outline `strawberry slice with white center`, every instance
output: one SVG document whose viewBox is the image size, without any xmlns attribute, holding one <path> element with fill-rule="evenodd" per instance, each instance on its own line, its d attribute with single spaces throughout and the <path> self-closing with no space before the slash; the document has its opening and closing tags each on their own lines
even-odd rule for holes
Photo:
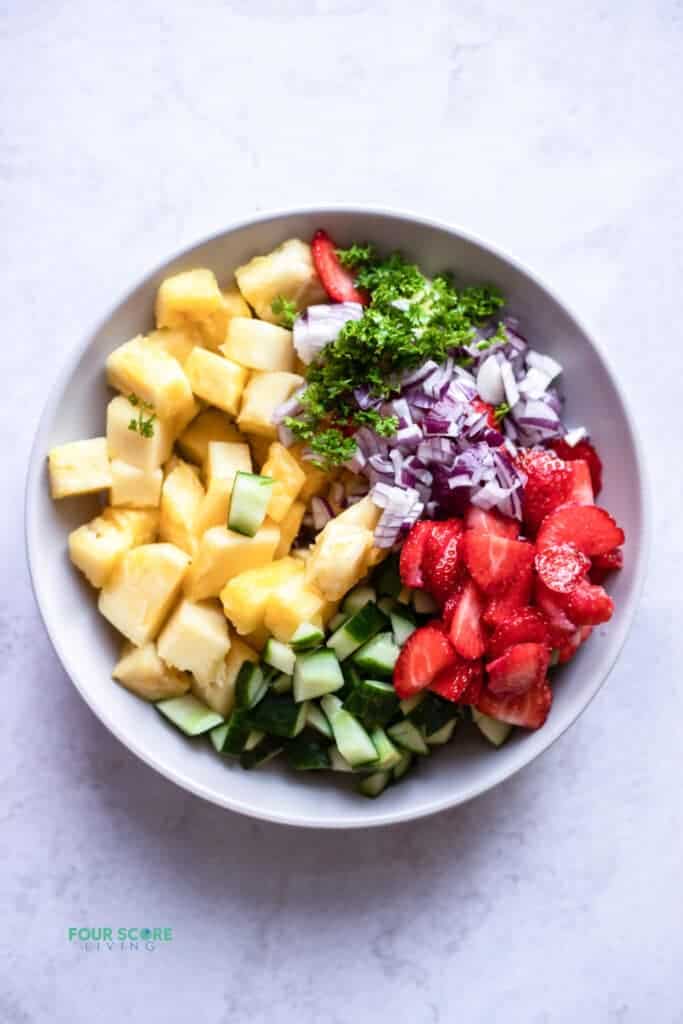
<svg viewBox="0 0 683 1024">
<path fill-rule="evenodd" d="M 519 524 L 516 520 L 503 515 L 495 510 L 486 510 L 470 504 L 465 514 L 464 521 L 465 528 L 517 540 L 519 533 Z"/>
<path fill-rule="evenodd" d="M 592 584 L 586 579 L 581 579 L 570 593 L 562 596 L 562 604 L 567 617 L 577 626 L 596 626 L 606 622 L 611 618 L 614 610 L 614 603 L 602 586 Z"/>
<path fill-rule="evenodd" d="M 590 505 L 594 504 L 594 495 L 593 486 L 589 464 L 584 460 L 580 459 L 567 463 L 571 472 L 571 479 L 568 494 L 566 500 L 566 504 L 584 505 Z"/>
<path fill-rule="evenodd" d="M 482 657 L 486 648 L 486 637 L 484 631 L 482 618 L 484 609 L 484 601 L 473 580 L 467 580 L 458 592 L 449 601 L 444 612 L 450 641 L 458 654 L 467 659 L 472 660 Z"/>
<path fill-rule="evenodd" d="M 566 506 L 556 510 L 546 517 L 540 527 L 537 538 L 537 546 L 539 553 L 551 546 L 572 543 L 585 555 L 589 557 L 605 554 L 611 550 L 622 545 L 625 539 L 624 532 L 605 509 L 592 505 L 583 506 Z"/>
<path fill-rule="evenodd" d="M 478 585 L 485 591 L 489 593 L 498 591 L 520 573 L 528 569 L 534 559 L 534 547 L 529 542 L 514 540 L 489 533 L 484 533 L 478 530 L 466 530 L 463 539 L 463 553 L 468 570 Z"/>
<path fill-rule="evenodd" d="M 546 680 L 540 684 L 533 687 L 524 694 L 517 696 L 497 696 L 487 689 L 481 694 L 476 706 L 479 711 L 493 718 L 513 725 L 530 729 L 538 729 L 544 724 L 548 716 L 552 703 L 552 692 Z"/>
<path fill-rule="evenodd" d="M 488 676 L 488 690 L 495 695 L 521 695 L 534 687 L 542 684 L 548 669 L 550 650 L 546 643 L 528 643 L 514 644 L 499 657 L 486 665 Z"/>
<path fill-rule="evenodd" d="M 441 670 L 456 660 L 456 654 L 440 623 L 432 622 L 414 631 L 404 644 L 394 669 L 394 688 L 401 699 L 407 698 L 428 687 Z"/>
</svg>

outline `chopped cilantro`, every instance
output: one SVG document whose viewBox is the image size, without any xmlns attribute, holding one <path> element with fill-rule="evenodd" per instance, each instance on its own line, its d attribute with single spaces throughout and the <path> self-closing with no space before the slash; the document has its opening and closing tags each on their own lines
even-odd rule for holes
<svg viewBox="0 0 683 1024">
<path fill-rule="evenodd" d="M 496 421 L 500 423 L 504 418 L 511 410 L 511 406 L 505 401 L 495 407 L 494 412 L 494 417 Z"/>
<path fill-rule="evenodd" d="M 141 437 L 150 438 L 154 436 L 154 422 L 156 415 L 152 406 L 134 394 L 130 394 L 128 398 L 129 403 L 138 409 L 138 415 L 130 420 L 128 427 L 129 430 L 139 433 Z"/>
<path fill-rule="evenodd" d="M 280 295 L 275 298 L 271 304 L 271 309 L 274 315 L 279 317 L 281 326 L 291 329 L 297 316 L 297 308 L 295 302 Z"/>
<path fill-rule="evenodd" d="M 375 258 L 375 252 L 374 247 L 370 244 L 360 245 L 355 243 L 347 249 L 337 249 L 336 254 L 341 264 L 350 269 L 355 269 L 359 267 L 371 263 Z"/>
</svg>

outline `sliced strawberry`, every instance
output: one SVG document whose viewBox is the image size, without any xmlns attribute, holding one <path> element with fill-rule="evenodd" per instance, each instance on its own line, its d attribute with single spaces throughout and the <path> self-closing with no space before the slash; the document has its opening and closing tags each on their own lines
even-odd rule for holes
<svg viewBox="0 0 683 1024">
<path fill-rule="evenodd" d="M 583 626 L 576 630 L 577 631 L 557 646 L 558 660 L 558 664 L 563 664 L 568 662 L 592 632 L 592 627 L 588 626 Z"/>
<path fill-rule="evenodd" d="M 488 676 L 488 690 L 495 695 L 520 695 L 541 684 L 545 678 L 550 658 L 550 649 L 546 643 L 522 643 L 510 647 L 500 656 L 486 665 Z"/>
<path fill-rule="evenodd" d="M 484 654 L 486 646 L 486 640 L 483 627 L 482 616 L 484 608 L 484 602 L 476 586 L 472 580 L 467 580 L 462 587 L 452 610 L 449 608 L 450 619 L 448 627 L 448 634 L 451 642 L 456 651 L 464 658 L 472 660 L 479 658 Z"/>
<path fill-rule="evenodd" d="M 484 688 L 484 672 L 483 665 L 481 661 L 470 662 L 471 668 L 471 677 L 466 689 L 462 694 L 459 702 L 464 705 L 476 705 Z"/>
<path fill-rule="evenodd" d="M 421 520 L 413 525 L 401 548 L 399 567 L 401 580 L 404 586 L 411 588 L 421 588 L 425 585 L 422 571 L 422 564 L 425 546 L 434 524 L 427 520 Z"/>
<path fill-rule="evenodd" d="M 582 579 L 570 593 L 563 596 L 563 607 L 568 618 L 577 626 L 595 626 L 608 621 L 612 616 L 614 608 L 614 603 L 602 586 L 592 584 L 586 579 Z"/>
<path fill-rule="evenodd" d="M 575 445 L 570 447 L 565 440 L 561 439 L 551 442 L 550 446 L 565 462 L 573 462 L 577 460 L 585 461 L 589 468 L 592 485 L 592 490 L 596 496 L 600 493 L 602 486 L 602 462 L 594 446 L 587 440 L 580 441 Z"/>
<path fill-rule="evenodd" d="M 597 506 L 568 506 L 551 513 L 544 521 L 537 535 L 537 546 L 539 553 L 553 545 L 572 543 L 585 555 L 591 557 L 606 553 L 624 543 L 624 533 L 607 511 Z"/>
<path fill-rule="evenodd" d="M 565 612 L 561 597 L 545 587 L 538 577 L 535 582 L 534 593 L 536 603 L 546 616 L 551 633 L 551 641 L 555 647 L 575 632 L 575 625 Z"/>
<path fill-rule="evenodd" d="M 522 501 L 524 522 L 532 531 L 536 531 L 545 517 L 568 500 L 573 477 L 571 469 L 553 452 L 539 448 L 521 449 L 516 460 L 519 467 L 526 475 Z"/>
<path fill-rule="evenodd" d="M 500 425 L 496 418 L 494 407 L 480 398 L 476 396 L 470 403 L 475 410 L 480 413 L 486 413 L 488 427 L 494 430 L 500 430 Z"/>
<path fill-rule="evenodd" d="M 463 551 L 467 568 L 480 587 L 489 593 L 498 591 L 532 563 L 535 549 L 528 542 L 513 540 L 493 534 L 486 534 L 477 530 L 467 530 L 463 538 Z"/>
<path fill-rule="evenodd" d="M 535 556 L 534 562 L 536 571 L 543 584 L 549 589 L 557 593 L 565 594 L 570 592 L 587 572 L 591 565 L 590 560 L 573 544 L 567 543 L 550 546 Z"/>
<path fill-rule="evenodd" d="M 456 659 L 456 655 L 451 644 L 439 622 L 433 622 L 417 629 L 408 639 L 401 651 L 394 670 L 394 688 L 401 699 L 411 696 L 429 686 L 439 672 Z"/>
<path fill-rule="evenodd" d="M 570 489 L 565 504 L 590 505 L 594 504 L 594 492 L 588 463 L 583 460 L 576 460 L 568 464 L 572 475 Z"/>
<path fill-rule="evenodd" d="M 515 611 L 528 605 L 531 597 L 533 582 L 533 568 L 530 564 L 527 569 L 522 571 L 499 593 L 489 598 L 484 614 L 484 621 L 488 626 L 495 627 L 501 624 Z"/>
<path fill-rule="evenodd" d="M 484 690 L 476 705 L 479 711 L 491 717 L 514 725 L 531 729 L 537 729 L 543 725 L 548 716 L 552 702 L 552 692 L 546 680 L 539 685 L 535 686 L 525 693 L 519 696 L 497 696 L 488 689 Z"/>
<path fill-rule="evenodd" d="M 592 583 L 600 585 L 604 582 L 611 572 L 619 570 L 623 567 L 623 552 L 621 548 L 616 548 L 606 554 L 594 556 L 592 560 L 592 565 L 589 573 L 589 577 Z"/>
<path fill-rule="evenodd" d="M 462 520 L 452 519 L 440 523 L 436 523 L 426 541 L 422 563 L 422 572 L 425 588 L 442 607 L 453 592 L 463 571 L 464 565 L 460 550 Z"/>
<path fill-rule="evenodd" d="M 483 676 L 483 669 L 481 661 L 468 661 L 459 657 L 455 662 L 443 669 L 429 686 L 430 690 L 451 701 L 458 703 L 471 702 L 469 698 L 481 684 Z M 468 701 L 463 700 L 467 695 Z"/>
<path fill-rule="evenodd" d="M 495 659 L 499 657 L 509 648 L 517 644 L 532 643 L 550 644 L 550 632 L 547 620 L 543 612 L 538 608 L 527 607 L 512 611 L 497 627 L 489 642 L 488 649 L 490 656 Z"/>
<path fill-rule="evenodd" d="M 464 518 L 465 529 L 472 529 L 513 539 L 517 539 L 519 534 L 519 525 L 517 520 L 504 516 L 495 510 L 485 510 L 474 505 L 470 504 Z"/>
<path fill-rule="evenodd" d="M 314 234 L 311 244 L 313 263 L 327 294 L 336 302 L 355 302 L 366 305 L 369 301 L 366 293 L 356 287 L 353 274 L 341 264 L 338 258 L 335 245 L 325 231 L 319 230 Z"/>
</svg>

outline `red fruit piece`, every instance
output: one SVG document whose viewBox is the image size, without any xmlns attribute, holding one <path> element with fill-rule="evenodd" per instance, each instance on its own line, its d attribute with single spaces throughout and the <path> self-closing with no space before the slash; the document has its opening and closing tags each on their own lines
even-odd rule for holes
<svg viewBox="0 0 683 1024">
<path fill-rule="evenodd" d="M 521 695 L 534 687 L 542 684 L 548 668 L 550 653 L 550 649 L 546 643 L 521 643 L 511 647 L 503 654 L 486 665 L 488 676 L 488 690 L 495 695 Z"/>
<path fill-rule="evenodd" d="M 500 425 L 496 418 L 494 407 L 480 398 L 477 397 L 472 399 L 470 405 L 479 413 L 486 413 L 487 423 L 491 429 L 500 431 Z"/>
<path fill-rule="evenodd" d="M 483 627 L 482 618 L 484 607 L 484 602 L 477 588 L 472 580 L 466 580 L 452 606 L 448 608 L 449 619 L 448 626 L 448 634 L 451 642 L 458 654 L 467 659 L 472 660 L 479 658 L 484 654 L 486 646 L 486 640 Z"/>
<path fill-rule="evenodd" d="M 568 500 L 573 477 L 571 469 L 554 453 L 544 449 L 521 449 L 517 457 L 517 465 L 527 476 L 522 495 L 523 519 L 532 531 L 536 531 L 545 517 Z"/>
<path fill-rule="evenodd" d="M 576 630 L 576 632 L 558 645 L 557 651 L 558 655 L 558 664 L 564 664 L 571 660 L 578 649 L 585 641 L 592 632 L 592 627 L 588 626 L 583 626 Z"/>
<path fill-rule="evenodd" d="M 517 539 L 519 532 L 519 525 L 517 520 L 504 516 L 495 510 L 485 510 L 470 503 L 465 514 L 464 523 L 466 529 L 473 529 L 511 539 Z"/>
<path fill-rule="evenodd" d="M 471 695 L 477 693 L 481 686 L 483 675 L 483 669 L 480 661 L 468 661 L 458 658 L 455 662 L 443 669 L 429 686 L 430 690 L 455 703 L 471 703 Z"/>
<path fill-rule="evenodd" d="M 575 632 L 575 624 L 568 617 L 564 609 L 564 603 L 560 595 L 554 593 L 544 586 L 538 577 L 535 582 L 534 593 L 536 603 L 546 617 L 551 635 L 551 641 L 554 647 L 565 641 L 568 636 Z"/>
<path fill-rule="evenodd" d="M 493 659 L 498 658 L 509 648 L 517 644 L 532 643 L 550 644 L 550 632 L 546 617 L 540 609 L 528 607 L 512 611 L 497 627 L 489 642 L 488 652 Z"/>
<path fill-rule="evenodd" d="M 463 539 L 463 553 L 468 570 L 479 586 L 487 592 L 498 591 L 532 563 L 535 549 L 528 542 L 513 540 L 493 534 L 486 534 L 477 530 L 465 531 Z"/>
<path fill-rule="evenodd" d="M 409 697 L 429 686 L 438 673 L 457 657 L 440 623 L 429 623 L 419 628 L 408 638 L 401 651 L 394 670 L 394 688 L 401 699 Z"/>
<path fill-rule="evenodd" d="M 607 511 L 599 507 L 592 506 L 569 506 L 558 510 L 549 515 L 542 524 L 537 537 L 537 548 L 540 553 L 551 546 L 572 542 L 585 555 L 591 557 L 606 553 L 624 543 L 624 533 Z"/>
<path fill-rule="evenodd" d="M 476 707 L 484 714 L 510 724 L 531 729 L 536 729 L 542 726 L 547 719 L 552 702 L 552 692 L 546 680 L 539 685 L 535 686 L 525 693 L 519 696 L 498 696 L 492 693 L 489 689 L 485 689 L 478 701 Z"/>
<path fill-rule="evenodd" d="M 422 564 L 425 546 L 434 524 L 426 520 L 421 520 L 414 524 L 407 536 L 401 548 L 399 567 L 401 580 L 404 586 L 411 588 L 422 588 L 424 584 L 422 569 Z"/>
<path fill-rule="evenodd" d="M 623 551 L 619 547 L 603 555 L 597 555 L 592 560 L 592 565 L 589 575 L 590 581 L 598 585 L 602 584 L 611 572 L 619 570 L 623 567 Z"/>
<path fill-rule="evenodd" d="M 551 442 L 550 446 L 558 455 L 562 459 L 567 462 L 572 462 L 576 460 L 582 460 L 586 462 L 589 468 L 593 492 L 597 497 L 602 487 L 602 462 L 594 446 L 587 440 L 580 441 L 575 445 L 570 447 L 565 440 L 561 439 Z"/>
<path fill-rule="evenodd" d="M 592 584 L 586 579 L 582 579 L 572 591 L 563 597 L 563 607 L 568 618 L 577 626 L 595 626 L 608 621 L 612 616 L 614 608 L 614 603 L 607 593 L 601 586 Z"/>
<path fill-rule="evenodd" d="M 534 562 L 536 571 L 543 584 L 549 589 L 557 593 L 565 594 L 570 592 L 587 572 L 591 564 L 589 559 L 572 543 L 551 546 L 536 555 Z"/>
<path fill-rule="evenodd" d="M 425 545 L 422 563 L 422 574 L 426 590 L 443 606 L 455 588 L 462 573 L 463 563 L 460 551 L 460 536 L 462 529 L 462 520 L 452 519 L 443 522 L 435 523 Z"/>
<path fill-rule="evenodd" d="M 531 597 L 533 581 L 533 568 L 531 564 L 526 569 L 520 572 L 500 593 L 489 598 L 484 615 L 484 621 L 488 626 L 495 627 L 501 624 L 515 611 L 528 605 Z"/>
<path fill-rule="evenodd" d="M 588 464 L 583 460 L 577 460 L 572 462 L 568 463 L 571 473 L 571 480 L 569 492 L 565 504 L 590 505 L 594 504 L 594 492 Z"/>
<path fill-rule="evenodd" d="M 364 305 L 368 303 L 368 297 L 366 293 L 356 287 L 353 274 L 347 269 L 341 265 L 336 252 L 336 248 L 332 240 L 325 231 L 319 230 L 314 234 L 311 244 L 313 263 L 327 294 L 336 302 L 356 302 Z"/>
</svg>

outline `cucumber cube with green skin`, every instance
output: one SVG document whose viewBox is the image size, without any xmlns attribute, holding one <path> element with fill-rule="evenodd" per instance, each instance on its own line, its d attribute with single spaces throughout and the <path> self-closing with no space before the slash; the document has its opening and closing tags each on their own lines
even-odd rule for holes
<svg viewBox="0 0 683 1024">
<path fill-rule="evenodd" d="M 358 612 L 367 604 L 376 600 L 376 592 L 370 585 L 359 585 L 351 590 L 346 596 L 342 605 L 342 609 L 347 617 L 353 616 Z"/>
<path fill-rule="evenodd" d="M 241 767 L 248 770 L 259 767 L 266 763 L 281 753 L 284 748 L 282 740 L 266 735 L 260 741 L 257 745 L 248 750 L 244 750 L 240 757 L 240 763 Z"/>
<path fill-rule="evenodd" d="M 387 627 L 388 623 L 387 617 L 374 603 L 369 602 L 347 620 L 327 641 L 327 646 L 333 649 L 339 660 L 343 661 L 356 651 L 376 634 Z"/>
<path fill-rule="evenodd" d="M 324 633 L 320 628 L 309 623 L 302 623 L 296 630 L 291 638 L 290 642 L 292 649 L 296 652 L 307 650 L 321 645 L 324 640 Z"/>
<path fill-rule="evenodd" d="M 320 708 L 314 702 L 309 703 L 307 715 L 307 726 L 314 729 L 329 740 L 333 740 L 333 735 L 331 727 L 326 716 Z"/>
<path fill-rule="evenodd" d="M 240 668 L 235 685 L 235 706 L 239 709 L 252 709 L 263 697 L 268 689 L 268 684 L 260 665 L 245 661 Z"/>
<path fill-rule="evenodd" d="M 393 686 L 389 683 L 379 680 L 367 679 L 361 679 L 353 688 L 351 692 L 344 700 L 344 708 L 360 720 L 367 729 L 385 725 L 393 719 L 399 710 L 399 701 Z"/>
<path fill-rule="evenodd" d="M 370 737 L 377 752 L 377 770 L 390 771 L 399 764 L 402 758 L 402 753 L 392 742 L 384 730 L 380 728 L 376 728 L 370 733 Z"/>
<path fill-rule="evenodd" d="M 297 735 L 305 726 L 307 711 L 307 706 L 306 702 L 296 704 L 290 694 L 276 694 L 270 691 L 265 696 L 256 706 L 246 713 L 246 718 L 250 729 L 258 729 L 271 736 L 276 736 L 284 738 L 291 738 Z"/>
<path fill-rule="evenodd" d="M 373 577 L 373 581 L 375 585 L 379 596 L 387 596 L 392 598 L 396 598 L 402 589 L 402 585 L 399 568 L 399 557 L 398 553 L 392 553 L 389 557 L 384 560 L 376 569 Z"/>
<path fill-rule="evenodd" d="M 217 752 L 227 755 L 237 755 L 242 752 L 249 737 L 251 729 L 247 719 L 247 712 L 244 710 L 234 709 L 226 723 L 212 732 L 211 738 Z"/>
<path fill-rule="evenodd" d="M 392 774 L 394 783 L 400 781 L 410 769 L 414 760 L 413 754 L 407 751 L 401 751 L 401 759 L 393 769 Z"/>
<path fill-rule="evenodd" d="M 317 739 L 302 735 L 286 743 L 285 753 L 289 765 L 296 770 L 302 771 L 330 769 L 330 760 L 327 747 Z"/>
<path fill-rule="evenodd" d="M 267 640 L 263 653 L 263 661 L 268 665 L 287 675 L 292 675 L 295 663 L 295 655 L 292 649 L 288 645 L 281 642 L 272 637 Z"/>
<path fill-rule="evenodd" d="M 390 611 L 390 619 L 395 642 L 401 648 L 410 636 L 417 628 L 417 624 L 409 617 L 397 611 Z"/>
<path fill-rule="evenodd" d="M 443 726 L 459 716 L 458 706 L 434 693 L 426 692 L 423 699 L 410 713 L 408 717 L 412 723 L 418 727 L 425 736 L 435 733 Z"/>
<path fill-rule="evenodd" d="M 472 715 L 475 723 L 487 740 L 497 747 L 501 746 L 509 736 L 512 730 L 512 726 L 507 723 L 494 719 L 489 716 L 483 714 L 476 709 L 472 707 Z"/>
<path fill-rule="evenodd" d="M 231 497 L 228 519 L 228 528 L 233 531 L 252 538 L 262 525 L 264 520 L 274 484 L 273 478 L 250 473 L 239 470 L 235 476 Z"/>
<path fill-rule="evenodd" d="M 424 756 L 429 754 L 429 748 L 420 730 L 409 719 L 405 719 L 387 728 L 387 732 L 390 738 L 400 747 L 412 753 L 420 754 Z"/>
<path fill-rule="evenodd" d="M 447 722 L 439 729 L 435 732 L 427 735 L 426 740 L 430 746 L 439 745 L 443 745 L 447 743 L 451 740 L 458 721 L 456 717 Z"/>
<path fill-rule="evenodd" d="M 339 612 L 333 616 L 329 623 L 329 629 L 333 632 L 335 631 L 346 622 L 349 616 L 341 612 Z"/>
<path fill-rule="evenodd" d="M 367 674 L 375 678 L 390 678 L 399 655 L 400 651 L 393 638 L 392 634 L 387 632 L 376 635 L 361 647 L 352 657 L 353 663 L 362 673 Z"/>
<path fill-rule="evenodd" d="M 387 771 L 378 771 L 364 777 L 358 784 L 358 792 L 363 795 L 370 798 L 376 798 L 385 790 L 392 777 L 391 772 Z"/>
<path fill-rule="evenodd" d="M 341 754 L 336 746 L 332 746 L 329 750 L 330 768 L 334 771 L 348 773 L 353 773 L 354 770 Z"/>
<path fill-rule="evenodd" d="M 336 745 L 343 758 L 354 768 L 369 764 L 374 764 L 377 759 L 377 752 L 369 735 L 355 717 L 338 705 L 333 696 L 329 695 L 322 699 L 323 709 L 331 725 Z"/>
<path fill-rule="evenodd" d="M 424 699 L 426 695 L 426 691 L 422 691 L 408 698 L 406 698 L 400 701 L 400 709 L 404 716 L 404 717 L 408 717 L 414 708 L 418 706 Z"/>
<path fill-rule="evenodd" d="M 295 701 L 302 701 L 311 699 L 340 690 L 344 685 L 344 677 L 337 658 L 331 650 L 325 648 L 297 655 L 293 681 L 293 692 Z"/>
<path fill-rule="evenodd" d="M 156 709 L 186 735 L 191 736 L 196 736 L 209 731 L 224 722 L 223 717 L 208 707 L 191 694 L 187 694 L 182 696 L 163 700 L 156 703 Z"/>
<path fill-rule="evenodd" d="M 273 680 L 270 685 L 270 689 L 277 694 L 290 693 L 293 686 L 292 675 L 278 674 Z"/>
</svg>

